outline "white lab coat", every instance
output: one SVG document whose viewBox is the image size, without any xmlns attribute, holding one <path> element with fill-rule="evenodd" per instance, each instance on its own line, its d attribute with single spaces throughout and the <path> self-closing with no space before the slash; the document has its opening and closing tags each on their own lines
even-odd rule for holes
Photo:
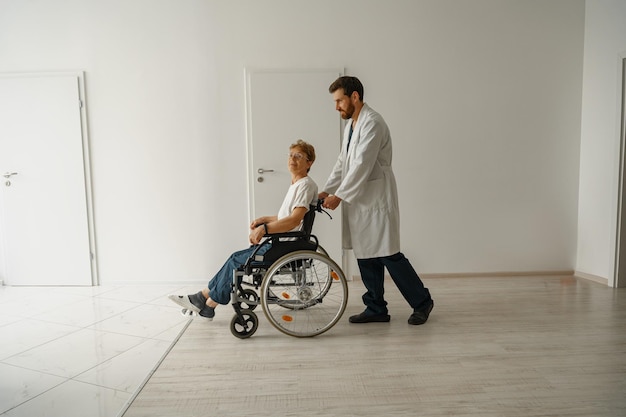
<svg viewBox="0 0 626 417">
<path fill-rule="evenodd" d="M 344 131 L 342 149 L 335 165 L 323 189 L 327 193 L 336 195 L 343 200 L 343 234 L 342 243 L 344 249 L 352 249 L 357 259 L 380 257 L 392 255 L 400 251 L 399 218 L 397 187 L 391 164 L 392 160 L 392 147 L 389 129 L 381 115 L 364 103 L 357 120 L 348 151 L 346 152 L 352 119 L 348 121 Z"/>
</svg>

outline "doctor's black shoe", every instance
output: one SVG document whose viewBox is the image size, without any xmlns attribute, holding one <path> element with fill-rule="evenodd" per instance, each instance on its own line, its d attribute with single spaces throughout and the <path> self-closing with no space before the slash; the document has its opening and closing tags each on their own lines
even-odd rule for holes
<svg viewBox="0 0 626 417">
<path fill-rule="evenodd" d="M 429 315 L 432 310 L 434 306 L 434 302 L 432 299 L 426 306 L 419 310 L 415 310 L 408 320 L 408 323 L 412 325 L 420 325 L 426 323 L 429 317 Z"/>
<path fill-rule="evenodd" d="M 360 323 L 381 322 L 389 322 L 391 317 L 387 314 L 366 314 L 365 311 L 359 314 L 349 317 L 349 323 Z"/>
</svg>

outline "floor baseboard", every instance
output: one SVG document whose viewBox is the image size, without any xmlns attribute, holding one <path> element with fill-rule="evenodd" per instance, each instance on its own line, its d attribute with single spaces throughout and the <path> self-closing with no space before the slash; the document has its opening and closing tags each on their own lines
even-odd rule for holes
<svg viewBox="0 0 626 417">
<path fill-rule="evenodd" d="M 551 270 L 549 271 L 508 271 L 486 272 L 472 272 L 450 273 L 418 273 L 421 278 L 425 279 L 448 278 L 487 278 L 491 277 L 498 278 L 509 277 L 513 278 L 518 277 L 530 277 L 535 276 L 539 277 L 552 276 L 572 276 L 576 275 L 582 278 L 590 279 L 587 274 L 579 276 L 578 273 L 573 270 Z M 357 274 L 352 276 L 352 279 L 359 282 L 362 278 Z M 599 282 L 603 282 L 601 277 L 595 277 L 594 281 Z M 387 273 L 384 279 L 392 279 Z"/>
<path fill-rule="evenodd" d="M 591 281 L 598 283 L 603 284 L 608 286 L 608 280 L 609 279 L 598 276 L 591 274 L 586 273 L 579 271 L 575 271 L 573 276 Z"/>
</svg>

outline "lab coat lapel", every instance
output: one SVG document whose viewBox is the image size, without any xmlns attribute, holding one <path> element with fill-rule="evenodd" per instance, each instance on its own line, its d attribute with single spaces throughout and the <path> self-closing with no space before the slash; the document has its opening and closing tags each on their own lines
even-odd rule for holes
<svg viewBox="0 0 626 417">
<path fill-rule="evenodd" d="M 364 121 L 367 117 L 369 108 L 366 103 L 364 103 L 356 123 L 354 127 L 352 136 L 346 157 L 346 163 L 348 167 L 356 155 L 356 151 L 358 143 L 359 143 L 361 127 Z M 348 138 L 350 130 L 350 126 L 352 122 L 351 118 L 346 126 L 344 132 L 345 137 Z M 346 147 L 348 142 L 346 139 Z"/>
</svg>

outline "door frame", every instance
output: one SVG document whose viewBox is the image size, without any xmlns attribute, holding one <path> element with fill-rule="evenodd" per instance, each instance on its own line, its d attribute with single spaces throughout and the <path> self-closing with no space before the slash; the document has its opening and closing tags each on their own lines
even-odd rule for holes
<svg viewBox="0 0 626 417">
<path fill-rule="evenodd" d="M 66 77 L 71 76 L 76 78 L 78 85 L 79 104 L 81 129 L 82 151 L 83 162 L 87 218 L 89 245 L 91 276 L 91 285 L 96 286 L 100 284 L 98 272 L 96 234 L 94 215 L 93 192 L 93 187 L 90 162 L 91 158 L 87 111 L 87 106 L 85 82 L 85 73 L 81 70 L 74 71 L 48 72 L 12 72 L 0 73 L 0 78 Z M 0 238 L 0 256 L 6 261 L 5 248 Z M 4 285 L 4 282 L 0 281 L 0 285 Z M 5 276 L 7 271 L 3 271 Z M 3 263 L 6 267 L 6 262 Z"/>
<path fill-rule="evenodd" d="M 626 51 L 620 55 L 620 73 L 619 86 L 621 83 L 621 90 L 619 106 L 620 108 L 620 125 L 618 131 L 620 144 L 619 159 L 618 196 L 617 219 L 614 272 L 614 278 L 612 287 L 616 288 L 621 287 L 626 287 L 626 225 L 624 209 L 626 206 L 626 192 L 625 163 L 626 141 Z"/>
</svg>

